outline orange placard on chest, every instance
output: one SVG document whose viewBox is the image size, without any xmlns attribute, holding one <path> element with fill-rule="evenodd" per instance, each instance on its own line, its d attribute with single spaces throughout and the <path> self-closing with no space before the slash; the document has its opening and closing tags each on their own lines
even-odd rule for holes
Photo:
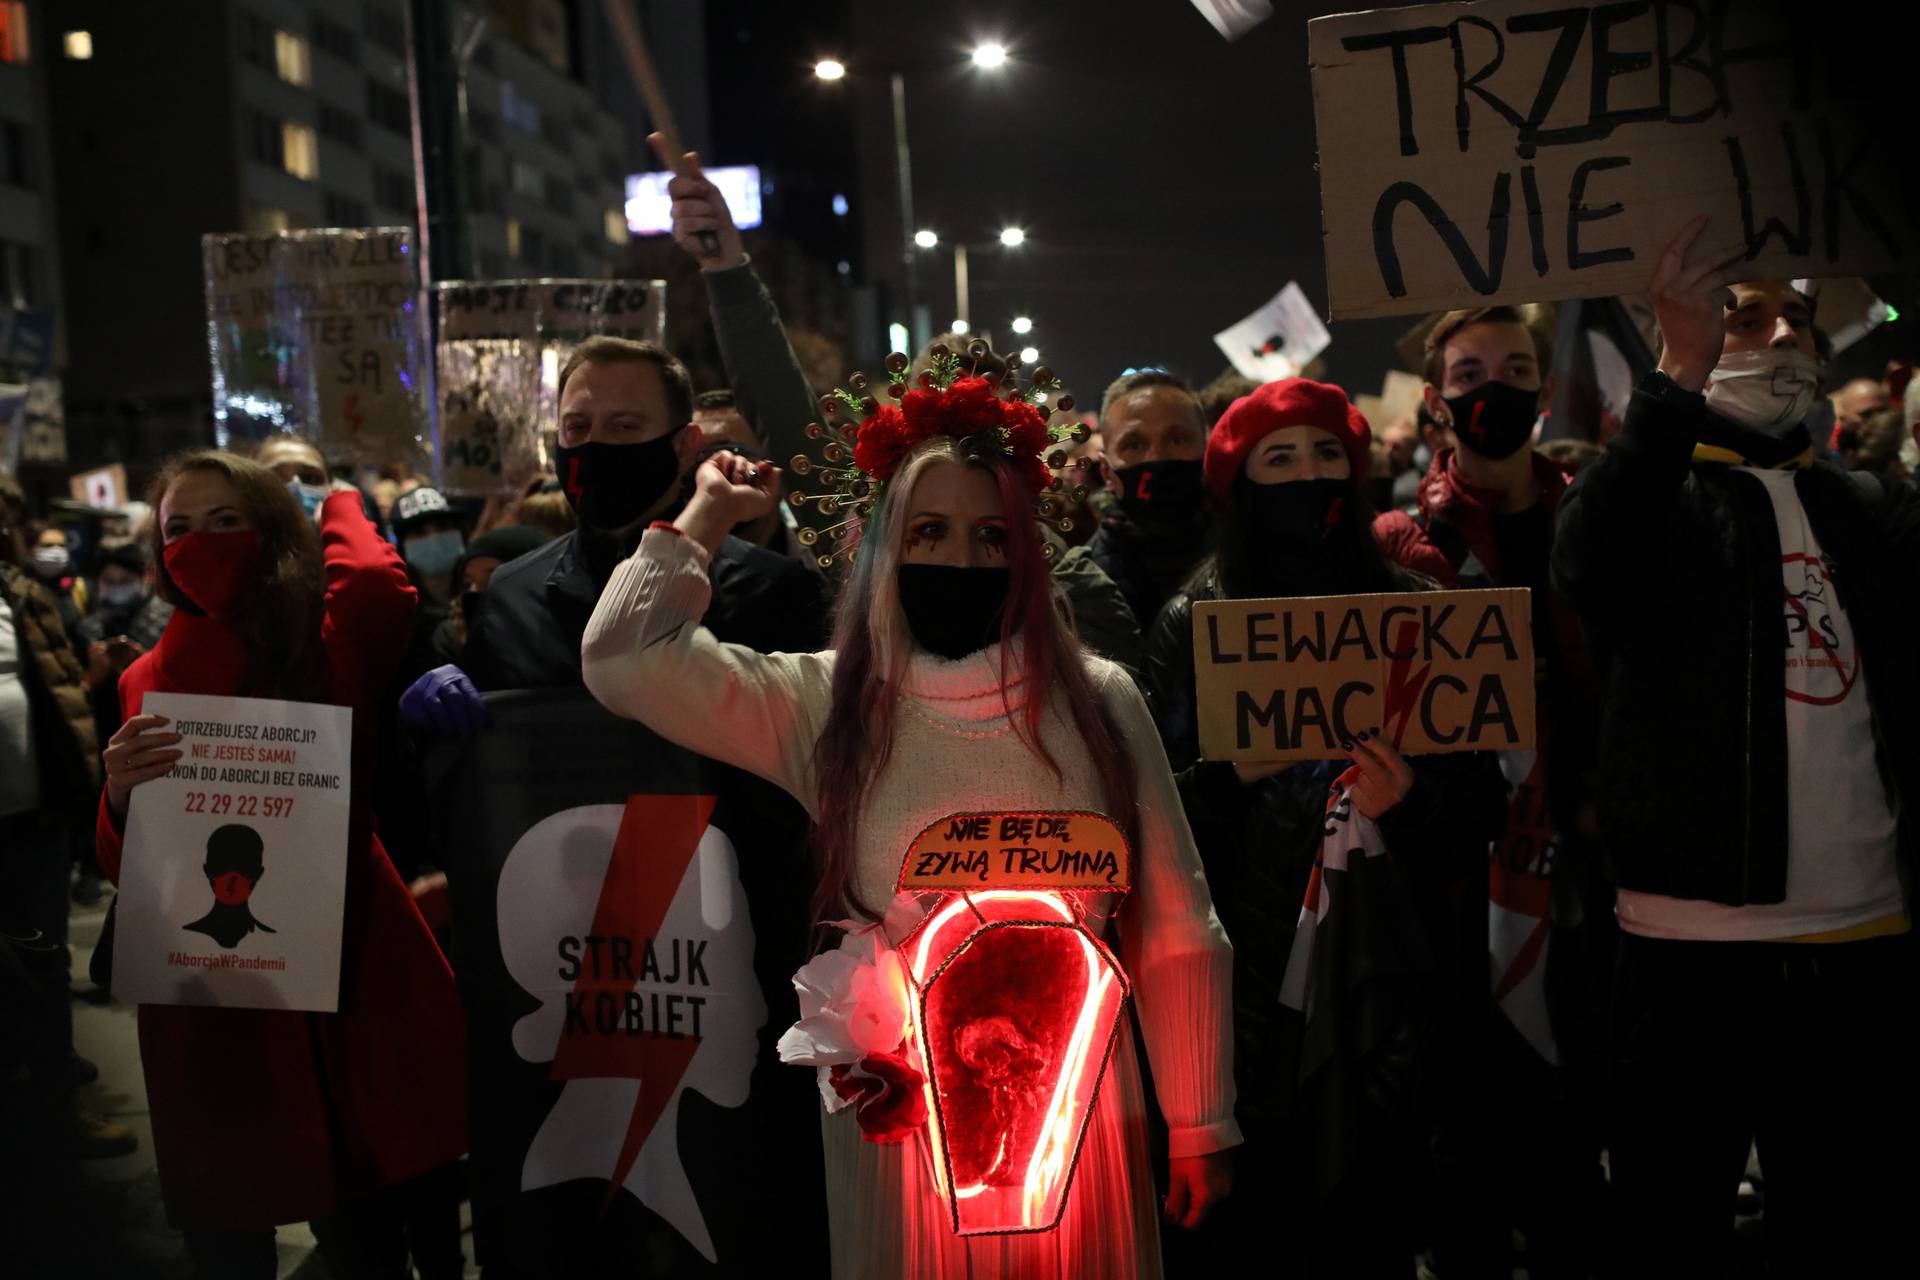
<svg viewBox="0 0 1920 1280">
<path fill-rule="evenodd" d="M 897 883 L 900 892 L 970 892 L 988 888 L 1125 892 L 1131 888 L 1131 855 L 1125 836 L 1111 819 L 1097 813 L 1075 812 L 981 812 L 950 815 L 926 827 L 909 848 Z"/>
</svg>

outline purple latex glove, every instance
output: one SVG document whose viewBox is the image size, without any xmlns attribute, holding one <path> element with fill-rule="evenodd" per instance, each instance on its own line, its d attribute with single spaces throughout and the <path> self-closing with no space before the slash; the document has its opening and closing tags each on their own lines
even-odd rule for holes
<svg viewBox="0 0 1920 1280">
<path fill-rule="evenodd" d="M 434 669 L 423 675 L 401 695 L 399 706 L 402 720 L 410 729 L 452 736 L 472 736 L 487 726 L 489 716 L 483 698 L 464 671 L 455 665 L 449 664 Z"/>
</svg>

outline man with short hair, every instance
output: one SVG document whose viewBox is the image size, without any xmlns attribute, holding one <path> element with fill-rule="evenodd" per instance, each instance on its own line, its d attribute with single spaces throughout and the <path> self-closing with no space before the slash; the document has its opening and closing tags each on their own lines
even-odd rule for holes
<svg viewBox="0 0 1920 1280">
<path fill-rule="evenodd" d="M 581 680 L 579 649 L 588 617 L 618 562 L 631 552 L 648 523 L 671 516 L 684 499 L 684 480 L 699 459 L 702 433 L 693 420 L 693 394 L 685 367 L 656 344 L 598 335 L 576 347 L 560 373 L 557 467 L 561 487 L 579 518 L 580 528 L 497 570 L 481 600 L 480 616 L 468 619 L 468 642 L 462 665 L 479 690 L 576 685 Z M 765 651 L 810 651 L 822 643 L 824 608 L 818 578 L 788 558 L 730 537 L 710 563 L 715 597 L 705 623 L 721 638 Z M 434 698 L 465 696 L 447 688 L 447 667 L 422 677 L 423 683 L 441 677 Z M 417 714 L 426 714 L 419 683 L 408 693 Z"/>
<path fill-rule="evenodd" d="M 1820 389 L 1811 300 L 1784 280 L 1741 280 L 1738 255 L 1688 257 L 1708 219 L 1693 219 L 1660 257 L 1650 288 L 1665 345 L 1657 367 L 1637 387 L 1620 434 L 1581 475 L 1560 507 L 1553 577 L 1579 608 L 1609 665 L 1600 747 L 1600 831 L 1617 884 L 1621 940 L 1615 992 L 1610 1169 L 1622 1251 L 1637 1274 L 1718 1275 L 1729 1261 L 1733 1200 L 1751 1142 L 1759 1143 L 1771 1273 L 1798 1276 L 1878 1275 L 1901 1250 L 1920 1179 L 1906 1153 L 1920 1136 L 1909 1078 L 1916 966 L 1907 895 L 1920 838 L 1920 674 L 1913 664 L 1920 505 L 1912 493 L 1813 459 L 1806 419 Z"/>
<path fill-rule="evenodd" d="M 1109 385 L 1102 399 L 1098 429 L 1101 441 L 1100 473 L 1118 508 L 1105 518 L 1082 552 L 1119 587 L 1143 635 L 1166 602 L 1184 582 L 1205 550 L 1212 526 L 1202 466 L 1209 429 L 1196 396 L 1178 376 L 1159 368 L 1130 371 Z"/>
<path fill-rule="evenodd" d="M 1859 377 L 1848 382 L 1829 396 L 1833 409 L 1836 429 L 1857 429 L 1869 418 L 1892 407 L 1892 400 L 1885 385 L 1877 378 Z"/>
<path fill-rule="evenodd" d="M 1487 896 L 1463 905 L 1462 937 L 1486 939 L 1486 956 L 1465 957 L 1486 994 L 1482 1018 L 1461 1028 L 1461 1039 L 1445 1057 L 1436 1152 L 1444 1177 L 1436 1258 L 1443 1270 L 1479 1274 L 1511 1270 L 1509 1241 L 1516 1225 L 1527 1237 L 1529 1271 L 1543 1277 L 1583 1274 L 1591 1253 L 1601 1176 L 1593 1043 L 1605 1013 L 1598 995 L 1611 944 L 1610 906 L 1593 860 L 1591 773 L 1596 692 L 1578 618 L 1548 584 L 1556 509 L 1571 475 L 1534 449 L 1533 427 L 1552 396 L 1551 330 L 1533 307 L 1494 306 L 1447 312 L 1427 330 L 1422 409 L 1448 436 L 1419 486 L 1417 513 L 1390 511 L 1376 518 L 1375 535 L 1389 556 L 1450 586 L 1526 588 L 1532 593 L 1532 634 L 1538 674 L 1538 749 L 1500 756 L 1511 794 L 1505 829 L 1491 850 Z"/>
</svg>

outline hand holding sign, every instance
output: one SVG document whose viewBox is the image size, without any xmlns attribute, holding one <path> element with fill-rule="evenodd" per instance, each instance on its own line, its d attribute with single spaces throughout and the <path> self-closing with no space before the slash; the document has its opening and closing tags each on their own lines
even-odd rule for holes
<svg viewBox="0 0 1920 1280">
<path fill-rule="evenodd" d="M 659 160 L 676 174 L 667 187 L 671 203 L 672 233 L 674 241 L 698 260 L 703 271 L 724 270 L 742 265 L 746 259 L 741 237 L 721 192 L 704 174 L 697 153 L 673 154 L 669 138 L 656 131 L 647 138 Z"/>
<path fill-rule="evenodd" d="M 128 719 L 110 740 L 103 754 L 106 776 L 106 793 L 111 810 L 122 817 L 126 814 L 132 788 L 140 783 L 164 776 L 172 771 L 185 752 L 176 746 L 182 739 L 180 733 L 162 731 L 169 719 L 158 715 L 138 715 Z"/>
<path fill-rule="evenodd" d="M 1726 286 L 1742 276 L 1744 246 L 1689 259 L 1688 255 L 1711 218 L 1704 213 L 1688 221 L 1664 251 L 1649 287 L 1664 344 L 1658 368 L 1678 385 L 1690 391 L 1701 392 L 1720 357 L 1725 339 L 1726 311 L 1731 299 Z"/>
<path fill-rule="evenodd" d="M 1341 746 L 1354 760 L 1357 776 L 1350 782 L 1350 792 L 1356 809 L 1365 817 L 1376 820 L 1403 801 L 1412 788 L 1414 776 L 1404 757 L 1375 730 L 1361 733 Z"/>
</svg>

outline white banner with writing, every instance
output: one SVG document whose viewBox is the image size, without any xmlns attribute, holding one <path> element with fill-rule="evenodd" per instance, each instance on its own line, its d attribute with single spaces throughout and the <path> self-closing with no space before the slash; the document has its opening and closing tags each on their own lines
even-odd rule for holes
<svg viewBox="0 0 1920 1280">
<path fill-rule="evenodd" d="M 136 786 L 129 806 L 114 947 L 114 995 L 125 1002 L 330 1011 L 337 1010 L 348 850 L 352 712 L 348 708 L 262 699 L 155 693 L 144 698 L 143 713 L 167 716 L 185 754 L 172 774 Z"/>
</svg>

